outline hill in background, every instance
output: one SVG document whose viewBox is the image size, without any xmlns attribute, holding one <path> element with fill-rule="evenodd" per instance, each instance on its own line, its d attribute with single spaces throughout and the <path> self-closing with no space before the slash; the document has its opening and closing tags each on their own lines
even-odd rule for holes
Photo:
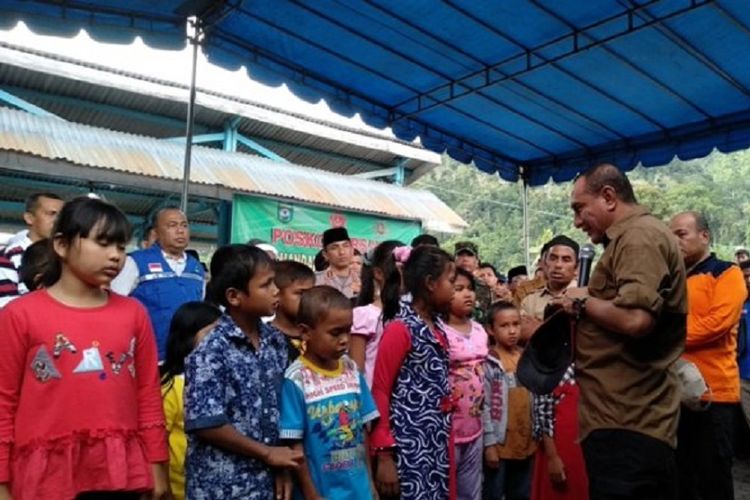
<svg viewBox="0 0 750 500">
<path fill-rule="evenodd" d="M 686 162 L 676 159 L 666 166 L 649 168 L 639 167 L 628 174 L 634 186 L 639 202 L 650 207 L 653 213 L 666 221 L 675 213 L 686 210 L 701 210 L 708 218 L 712 230 L 714 250 L 723 258 L 731 259 L 737 246 L 746 246 L 750 240 L 750 149 L 730 154 L 715 152 L 704 158 Z M 451 250 L 456 241 L 471 240 L 479 245 L 482 260 L 495 264 L 501 272 L 523 262 L 522 198 L 521 185 L 508 183 L 495 176 L 485 174 L 471 166 L 460 164 L 444 156 L 442 165 L 415 183 L 413 187 L 432 191 L 465 219 L 471 226 L 461 235 L 439 235 L 445 249 Z M 543 243 L 556 234 L 565 233 L 583 244 L 587 239 L 586 235 L 573 227 L 568 198 L 571 184 L 546 185 L 529 189 L 529 208 L 531 261 L 535 260 Z"/>
</svg>

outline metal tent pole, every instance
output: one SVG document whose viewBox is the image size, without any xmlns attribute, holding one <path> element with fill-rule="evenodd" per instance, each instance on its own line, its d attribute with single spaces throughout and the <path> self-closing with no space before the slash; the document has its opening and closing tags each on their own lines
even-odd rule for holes
<svg viewBox="0 0 750 500">
<path fill-rule="evenodd" d="M 529 220 L 528 197 L 528 182 L 526 174 L 525 167 L 522 167 L 521 172 L 522 176 L 522 202 L 523 224 L 524 257 L 526 267 L 529 272 L 532 272 L 531 268 L 529 250 Z"/>
<path fill-rule="evenodd" d="M 186 142 L 184 162 L 183 181 L 180 207 L 183 213 L 187 215 L 188 209 L 188 200 L 190 176 L 195 107 L 196 89 L 197 57 L 201 34 L 201 22 L 199 18 L 194 18 L 188 21 L 190 25 L 193 29 L 193 33 L 188 38 L 193 47 L 190 91 L 187 111 L 186 126 Z"/>
</svg>

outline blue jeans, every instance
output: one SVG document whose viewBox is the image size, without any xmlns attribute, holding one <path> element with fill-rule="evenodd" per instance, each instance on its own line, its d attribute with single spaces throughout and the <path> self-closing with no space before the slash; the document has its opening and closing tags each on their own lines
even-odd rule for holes
<svg viewBox="0 0 750 500">
<path fill-rule="evenodd" d="M 501 459 L 499 468 L 493 469 L 484 466 L 484 478 L 482 492 L 482 500 L 528 500 L 530 496 L 533 456 L 526 459 L 520 460 Z"/>
</svg>

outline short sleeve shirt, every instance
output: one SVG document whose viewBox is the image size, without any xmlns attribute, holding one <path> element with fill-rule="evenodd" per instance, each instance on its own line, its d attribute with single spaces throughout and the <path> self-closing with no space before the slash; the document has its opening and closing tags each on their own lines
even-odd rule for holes
<svg viewBox="0 0 750 500">
<path fill-rule="evenodd" d="M 472 320 L 470 334 L 465 334 L 448 325 L 443 326 L 449 343 L 450 361 L 450 379 L 453 398 L 456 403 L 452 422 L 456 443 L 460 444 L 473 441 L 482 435 L 481 411 L 484 398 L 482 374 L 482 365 L 488 354 L 488 336 L 484 328 L 478 323 Z"/>
<path fill-rule="evenodd" d="M 542 321 L 544 320 L 544 310 L 553 297 L 552 293 L 545 287 L 526 296 L 521 302 L 521 307 L 522 312 L 533 318 Z"/>
<path fill-rule="evenodd" d="M 219 498 L 243 498 L 257 500 L 274 499 L 274 487 L 271 469 L 262 461 L 221 450 L 195 437 L 194 431 L 230 424 L 240 433 L 264 445 L 276 445 L 278 438 L 279 408 L 278 404 L 283 374 L 287 366 L 287 348 L 282 334 L 259 322 L 260 343 L 257 351 L 250 343 L 245 334 L 234 322 L 230 316 L 225 314 L 213 330 L 186 360 L 185 416 L 185 428 L 188 433 L 188 452 L 186 462 L 187 498 L 198 500 L 211 500 Z"/>
<path fill-rule="evenodd" d="M 373 304 L 353 308 L 353 317 L 352 334 L 361 336 L 366 338 L 365 357 L 365 376 L 368 384 L 371 388 L 373 378 L 375 363 L 380 342 L 383 332 L 383 320 L 382 309 Z"/>
<path fill-rule="evenodd" d="M 355 298 L 359 293 L 361 285 L 360 278 L 354 271 L 350 271 L 348 275 L 343 277 L 336 275 L 332 268 L 327 269 L 315 273 L 315 284 L 330 286 L 338 290 L 348 298 Z"/>
<path fill-rule="evenodd" d="M 303 356 L 293 363 L 286 372 L 282 391 L 281 414 L 281 438 L 302 440 L 309 470 L 318 494 L 323 498 L 334 499 L 348 498 L 365 500 L 371 497 L 370 481 L 367 468 L 364 429 L 364 425 L 378 417 L 378 412 L 365 380 L 354 362 L 346 356 L 341 359 L 338 370 L 328 371 L 315 366 Z M 294 498 L 302 498 L 298 490 Z"/>
<path fill-rule="evenodd" d="M 577 326 L 576 351 L 576 377 L 581 393 L 579 422 L 581 440 L 596 429 L 621 429 L 639 432 L 675 447 L 679 405 L 678 380 L 672 366 L 685 348 L 687 304 L 686 275 L 683 260 L 674 237 L 666 226 L 639 205 L 630 215 L 612 225 L 606 232 L 605 250 L 592 274 L 588 287 L 590 296 L 609 301 L 620 307 L 646 310 L 656 318 L 656 325 L 650 333 L 640 338 L 634 338 L 600 327 L 584 316 Z"/>
</svg>

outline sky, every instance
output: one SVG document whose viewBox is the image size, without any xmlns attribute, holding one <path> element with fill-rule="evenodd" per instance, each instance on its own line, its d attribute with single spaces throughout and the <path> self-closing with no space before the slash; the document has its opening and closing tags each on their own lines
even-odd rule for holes
<svg viewBox="0 0 750 500">
<path fill-rule="evenodd" d="M 91 39 L 85 31 L 81 31 L 76 37 L 68 38 L 37 35 L 30 30 L 20 21 L 12 30 L 0 30 L 0 41 L 37 50 L 60 55 L 125 71 L 186 85 L 190 82 L 192 49 L 188 47 L 182 51 L 158 50 L 147 47 L 138 37 L 129 45 L 100 43 Z M 333 112 L 323 100 L 313 105 L 294 96 L 285 85 L 276 88 L 266 86 L 252 80 L 244 67 L 236 71 L 229 71 L 208 62 L 203 54 L 198 52 L 197 86 L 232 95 L 237 95 L 281 109 L 358 129 L 377 130 L 381 135 L 386 131 L 369 128 L 356 114 L 353 118 L 347 118 Z M 118 61 L 114 67 L 112 61 Z"/>
</svg>

